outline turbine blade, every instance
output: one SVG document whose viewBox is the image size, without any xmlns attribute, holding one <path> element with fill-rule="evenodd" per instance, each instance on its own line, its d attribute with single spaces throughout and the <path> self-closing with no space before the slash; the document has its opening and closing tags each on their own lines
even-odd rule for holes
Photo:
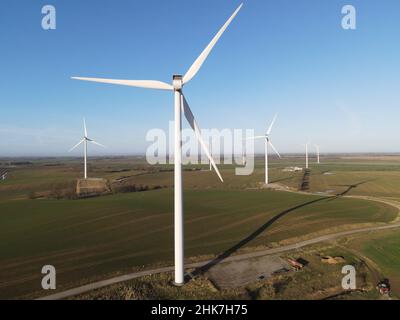
<svg viewBox="0 0 400 320">
<path fill-rule="evenodd" d="M 105 146 L 93 140 L 88 139 L 90 140 L 88 141 L 96 145 L 100 146 L 104 148 L 107 148 Z"/>
<path fill-rule="evenodd" d="M 84 132 L 86 139 L 88 135 L 86 124 L 85 118 L 83 119 L 84 125 Z"/>
<path fill-rule="evenodd" d="M 265 136 L 253 136 L 255 137 L 250 137 L 243 140 L 252 140 L 261 139 L 265 139 Z"/>
<path fill-rule="evenodd" d="M 269 139 L 269 143 L 272 148 L 274 151 L 279 157 L 280 159 L 281 157 L 281 156 L 270 140 Z"/>
<path fill-rule="evenodd" d="M 185 84 L 192 80 L 192 79 L 198 72 L 210 53 L 215 45 L 232 21 L 236 16 L 240 10 L 243 5 L 243 2 L 236 10 L 233 14 L 223 26 L 204 50 L 189 69 L 183 78 L 183 84 Z"/>
<path fill-rule="evenodd" d="M 85 141 L 85 139 L 82 139 L 81 141 L 72 148 L 68 151 L 70 152 L 73 151 L 75 149 Z"/>
<path fill-rule="evenodd" d="M 184 114 L 192 129 L 193 129 L 198 140 L 203 149 L 216 172 L 222 183 L 223 179 L 212 157 L 211 156 L 207 146 L 203 139 L 201 135 L 201 131 L 188 104 L 185 98 L 182 93 L 182 106 L 184 113 Z"/>
<path fill-rule="evenodd" d="M 276 114 L 273 119 L 272 123 L 271 123 L 267 132 L 267 134 L 268 136 L 271 132 L 275 122 L 277 118 L 278 114 Z"/>
<path fill-rule="evenodd" d="M 127 86 L 145 88 L 149 89 L 166 90 L 173 90 L 173 86 L 169 84 L 160 81 L 146 80 L 116 80 L 112 79 L 94 78 L 76 77 L 72 77 L 72 79 L 93 82 L 112 84 L 119 85 L 123 85 Z"/>
</svg>

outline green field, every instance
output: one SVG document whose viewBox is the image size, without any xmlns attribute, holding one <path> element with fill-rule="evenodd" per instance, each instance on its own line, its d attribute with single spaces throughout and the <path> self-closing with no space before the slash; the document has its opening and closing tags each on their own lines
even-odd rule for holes
<svg viewBox="0 0 400 320">
<path fill-rule="evenodd" d="M 395 200 L 400 200 L 400 160 L 396 157 L 389 157 L 385 160 L 362 159 L 327 159 L 321 165 L 311 164 L 310 192 L 327 192 L 331 194 L 338 194 L 364 196 L 370 196 Z M 291 184 L 295 188 L 298 181 L 293 180 L 287 184 Z"/>
<path fill-rule="evenodd" d="M 382 278 L 389 278 L 394 293 L 400 298 L 400 232 L 396 229 L 391 231 L 386 231 L 377 233 L 375 232 L 367 235 L 354 237 L 345 243 L 346 246 L 355 250 L 372 261 L 379 269 Z"/>
<path fill-rule="evenodd" d="M 126 159 L 98 159 L 92 162 L 90 169 L 92 176 L 114 179 L 125 177 L 134 183 L 152 186 L 161 185 L 164 189 L 137 193 L 118 194 L 82 200 L 29 200 L 29 193 L 33 191 L 46 191 L 59 184 L 73 183 L 80 174 L 80 161 L 66 159 L 62 160 L 41 160 L 12 170 L 9 180 L 0 184 L 0 253 L 0 298 L 30 297 L 45 294 L 40 289 L 41 267 L 49 263 L 57 268 L 57 282 L 59 290 L 119 273 L 157 265 L 171 265 L 173 261 L 173 205 L 172 172 L 155 171 L 138 160 Z M 334 200 L 321 196 L 256 189 L 263 178 L 262 161 L 258 161 L 255 173 L 247 177 L 234 176 L 233 167 L 223 166 L 221 170 L 226 182 L 221 185 L 213 172 L 205 171 L 185 171 L 185 247 L 187 257 L 211 256 L 224 252 L 241 243 L 233 252 L 259 246 L 272 246 L 282 241 L 289 242 L 319 234 L 375 223 L 388 223 L 397 217 L 397 209 L 386 204 L 358 199 L 338 198 Z M 294 187 L 301 182 L 301 174 L 284 173 L 281 169 L 293 161 L 285 160 L 281 162 L 273 161 L 271 173 L 273 180 Z M 333 161 L 332 165 L 324 164 L 326 169 L 345 175 L 351 183 L 358 182 L 359 172 L 345 169 L 340 171 L 340 161 Z M 371 171 L 371 176 L 380 175 L 373 186 L 379 186 L 384 182 L 383 175 L 394 172 L 384 170 Z M 311 180 L 311 188 L 317 188 L 317 177 L 321 176 L 315 168 Z M 397 197 L 388 188 L 383 197 Z M 355 176 L 349 179 L 349 173 Z M 337 177 L 322 175 L 329 178 Z"/>
</svg>

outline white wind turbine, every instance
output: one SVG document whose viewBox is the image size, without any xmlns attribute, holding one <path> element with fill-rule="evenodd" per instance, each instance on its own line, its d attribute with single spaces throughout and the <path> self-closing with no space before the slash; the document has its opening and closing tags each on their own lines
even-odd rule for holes
<svg viewBox="0 0 400 320">
<path fill-rule="evenodd" d="M 306 143 L 305 146 L 305 153 L 306 169 L 310 168 L 309 167 L 309 163 L 308 152 L 308 147 L 309 143 Z"/>
<path fill-rule="evenodd" d="M 317 155 L 317 163 L 320 164 L 320 149 L 319 145 L 317 145 L 315 144 L 316 151 Z"/>
<path fill-rule="evenodd" d="M 175 159 L 174 164 L 174 203 L 175 265 L 175 285 L 184 285 L 184 241 L 183 218 L 182 171 L 182 143 L 181 139 L 182 121 L 182 112 L 183 112 L 212 165 L 221 181 L 223 180 L 218 169 L 215 164 L 201 135 L 201 131 L 187 102 L 183 94 L 183 86 L 190 82 L 200 69 L 215 45 L 232 21 L 237 15 L 243 4 L 241 4 L 219 31 L 189 69 L 185 75 L 173 75 L 172 85 L 161 81 L 145 80 L 119 80 L 109 79 L 91 78 L 73 77 L 73 79 L 96 82 L 152 89 L 165 90 L 174 92 L 175 102 L 174 106 L 175 118 L 175 150 L 174 155 Z"/>
<path fill-rule="evenodd" d="M 277 150 L 272 143 L 271 140 L 270 136 L 272 129 L 277 117 L 277 115 L 276 114 L 266 133 L 264 136 L 256 136 L 248 139 L 265 139 L 265 184 L 267 185 L 269 184 L 268 161 L 268 147 L 271 146 L 271 147 L 277 155 L 281 158 L 281 156 Z"/>
<path fill-rule="evenodd" d="M 246 164 L 246 158 L 245 145 L 244 141 L 246 140 L 243 140 L 242 143 L 242 165 L 245 166 Z"/>
<path fill-rule="evenodd" d="M 213 158 L 212 143 L 212 141 L 210 141 L 210 145 L 209 145 L 210 147 L 210 151 L 209 149 L 210 153 L 210 157 Z M 212 171 L 212 163 L 213 162 L 209 161 L 209 171 Z"/>
<path fill-rule="evenodd" d="M 99 146 L 103 147 L 105 146 L 101 144 L 88 137 L 87 126 L 86 128 L 86 123 L 85 119 L 83 120 L 84 124 L 84 136 L 82 140 L 72 148 L 68 151 L 70 152 L 77 148 L 79 145 L 84 144 L 84 179 L 87 179 L 87 154 L 88 148 L 87 146 L 88 142 L 92 143 Z"/>
</svg>

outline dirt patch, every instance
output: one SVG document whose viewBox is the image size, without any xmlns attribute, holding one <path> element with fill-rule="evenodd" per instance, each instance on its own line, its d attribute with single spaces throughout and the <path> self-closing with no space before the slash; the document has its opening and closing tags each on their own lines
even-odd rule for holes
<svg viewBox="0 0 400 320">
<path fill-rule="evenodd" d="M 108 181 L 105 179 L 95 178 L 92 178 L 88 179 L 78 179 L 77 183 L 76 192 L 78 196 L 82 197 L 100 195 L 110 193 L 111 191 Z"/>
<path fill-rule="evenodd" d="M 243 287 L 244 286 L 251 283 L 270 278 L 277 273 L 289 271 L 290 267 L 286 261 L 277 256 L 264 256 L 247 260 L 238 261 L 220 264 L 212 268 L 208 273 L 210 279 L 218 288 L 222 289 Z"/>
<path fill-rule="evenodd" d="M 342 264 L 346 262 L 344 258 L 344 257 L 341 256 L 337 257 L 325 256 L 321 258 L 321 262 L 324 263 L 333 265 L 338 264 Z"/>
</svg>

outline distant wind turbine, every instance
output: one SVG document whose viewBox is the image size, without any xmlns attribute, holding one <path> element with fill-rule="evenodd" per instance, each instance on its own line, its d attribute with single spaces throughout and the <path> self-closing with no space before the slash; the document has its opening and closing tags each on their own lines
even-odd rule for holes
<svg viewBox="0 0 400 320">
<path fill-rule="evenodd" d="M 212 141 L 210 141 L 210 157 L 213 158 L 213 154 L 212 151 L 213 153 L 212 148 Z M 209 171 L 212 171 L 212 163 L 213 162 L 209 161 Z"/>
<path fill-rule="evenodd" d="M 306 143 L 305 146 L 305 155 L 306 165 L 306 169 L 310 168 L 309 167 L 308 151 L 308 147 L 309 143 Z"/>
<path fill-rule="evenodd" d="M 249 138 L 250 139 L 264 139 L 265 141 L 265 184 L 268 185 L 269 183 L 268 160 L 268 146 L 272 146 L 271 147 L 277 155 L 281 158 L 281 156 L 277 150 L 274 146 L 271 141 L 270 135 L 275 122 L 277 118 L 276 114 L 272 122 L 269 127 L 265 135 L 261 136 L 257 136 Z"/>
<path fill-rule="evenodd" d="M 317 155 L 317 163 L 320 164 L 320 147 L 319 146 L 315 144 L 316 151 Z"/>
<path fill-rule="evenodd" d="M 212 165 L 220 180 L 223 181 L 222 177 L 214 161 L 210 155 L 206 144 L 201 136 L 201 131 L 187 102 L 183 94 L 183 87 L 192 80 L 201 68 L 215 45 L 240 10 L 243 4 L 241 4 L 219 31 L 189 69 L 185 75 L 173 75 L 172 85 L 161 81 L 143 80 L 120 80 L 93 78 L 72 77 L 73 79 L 96 82 L 129 86 L 151 89 L 165 90 L 174 92 L 175 100 L 174 108 L 175 114 L 175 150 L 174 155 L 175 159 L 174 164 L 174 204 L 175 252 L 175 285 L 184 285 L 184 241 L 183 218 L 183 197 L 182 174 L 182 112 L 183 112 Z M 183 41 L 177 37 L 176 41 Z"/>
<path fill-rule="evenodd" d="M 242 165 L 245 166 L 246 164 L 246 158 L 245 154 L 246 156 L 245 149 L 245 144 L 243 139 L 242 144 Z"/>
<path fill-rule="evenodd" d="M 87 126 L 86 128 L 86 123 L 85 119 L 83 120 L 84 124 L 84 136 L 82 140 L 72 148 L 68 151 L 70 152 L 77 148 L 79 145 L 84 144 L 84 179 L 87 179 L 87 154 L 88 148 L 87 146 L 88 142 L 92 143 L 99 146 L 103 147 L 105 146 L 101 144 L 88 137 Z"/>
</svg>

